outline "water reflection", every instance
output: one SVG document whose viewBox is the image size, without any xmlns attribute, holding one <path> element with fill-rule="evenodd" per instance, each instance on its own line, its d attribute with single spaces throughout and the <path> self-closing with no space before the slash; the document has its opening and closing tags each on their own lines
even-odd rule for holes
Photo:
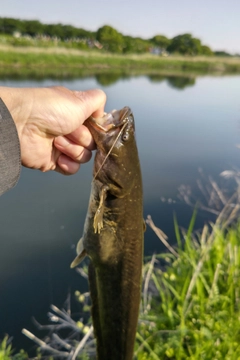
<svg viewBox="0 0 240 360">
<path fill-rule="evenodd" d="M 40 72 L 37 75 L 35 72 L 25 75 L 24 71 L 20 73 L 15 71 L 11 76 L 2 74 L 0 76 L 0 80 L 12 80 L 16 81 L 35 80 L 39 82 L 44 82 L 45 79 L 52 80 L 63 80 L 68 81 L 75 80 L 85 80 L 90 78 L 94 78 L 99 85 L 104 86 L 109 86 L 115 84 L 121 80 L 142 77 L 142 74 L 132 74 L 126 73 L 122 71 L 109 72 L 103 71 L 99 73 L 94 73 L 87 71 L 78 72 L 77 74 L 69 73 L 67 68 L 60 73 L 53 73 L 46 76 L 45 74 Z M 172 87 L 180 90 L 185 88 L 189 86 L 194 86 L 196 82 L 196 78 L 192 76 L 172 75 L 163 75 L 158 73 L 154 74 L 144 75 L 151 81 L 149 82 L 158 83 L 166 81 L 168 85 Z"/>
<path fill-rule="evenodd" d="M 157 83 L 161 82 L 166 81 L 168 85 L 174 88 L 181 90 L 187 87 L 196 85 L 195 84 L 196 80 L 194 77 L 181 76 L 180 74 L 179 76 L 169 75 L 152 74 L 146 76 L 150 81 L 151 82 Z M 99 74 L 95 75 L 95 78 L 98 83 L 103 86 L 108 86 L 118 82 L 119 80 L 132 78 L 133 77 L 125 74 L 124 75 L 120 73 L 111 73 L 107 74 L 105 73 L 101 73 L 103 74 Z"/>
<path fill-rule="evenodd" d="M 96 73 L 95 78 L 97 82 L 97 83 L 103 86 L 108 86 L 118 82 L 121 79 L 126 78 L 130 78 L 130 76 L 124 75 L 122 73 L 118 73 L 112 72 L 110 73 L 105 73 L 97 74 Z"/>
<path fill-rule="evenodd" d="M 148 75 L 148 79 L 152 82 L 155 83 L 159 83 L 165 80 L 167 78 L 166 74 L 165 76 L 161 74 L 150 74 L 152 75 Z"/>
<path fill-rule="evenodd" d="M 172 76 L 170 77 L 168 77 L 167 80 L 169 85 L 174 88 L 180 89 L 180 90 L 190 86 L 194 86 L 196 81 L 195 78 L 191 77 L 190 77 Z"/>
<path fill-rule="evenodd" d="M 175 75 L 170 76 L 166 76 L 155 74 L 157 75 L 148 75 L 149 80 L 152 82 L 158 82 L 167 81 L 167 82 L 171 87 L 176 88 L 180 90 L 185 88 L 189 86 L 194 86 L 196 81 L 196 78 L 192 77 L 182 76 L 173 76 Z"/>
</svg>

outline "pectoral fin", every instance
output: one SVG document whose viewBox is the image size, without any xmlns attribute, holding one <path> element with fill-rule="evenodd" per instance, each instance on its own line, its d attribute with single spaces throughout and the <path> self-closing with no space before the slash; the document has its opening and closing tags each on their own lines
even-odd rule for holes
<svg viewBox="0 0 240 360">
<path fill-rule="evenodd" d="M 83 245 L 83 238 L 81 238 L 78 243 L 76 249 L 77 254 L 78 254 L 76 258 L 73 261 L 70 266 L 70 268 L 73 268 L 80 264 L 80 263 L 84 258 L 86 256 L 86 252 Z"/>
<path fill-rule="evenodd" d="M 99 206 L 95 214 L 93 224 L 95 234 L 96 233 L 100 233 L 100 232 L 103 227 L 103 220 L 104 206 L 104 202 L 107 196 L 107 191 L 109 188 L 108 186 L 104 185 L 101 190 L 100 195 L 100 196 Z"/>
</svg>

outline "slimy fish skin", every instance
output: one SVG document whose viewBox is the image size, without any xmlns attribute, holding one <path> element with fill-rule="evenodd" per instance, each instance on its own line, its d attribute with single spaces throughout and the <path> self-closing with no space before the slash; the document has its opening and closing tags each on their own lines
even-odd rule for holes
<svg viewBox="0 0 240 360">
<path fill-rule="evenodd" d="M 70 266 L 76 267 L 86 255 L 90 258 L 89 271 L 89 284 L 92 303 L 92 318 L 97 345 L 97 360 L 132 360 L 138 319 L 141 293 L 141 279 L 143 255 L 143 236 L 145 225 L 143 218 L 143 196 L 141 170 L 135 136 L 135 127 L 133 114 L 130 108 L 125 107 L 121 110 L 112 112 L 99 119 L 88 118 L 83 125 L 87 126 L 92 135 L 97 147 L 94 163 L 92 186 L 87 214 L 84 227 L 83 235 L 77 246 L 77 256 Z"/>
</svg>

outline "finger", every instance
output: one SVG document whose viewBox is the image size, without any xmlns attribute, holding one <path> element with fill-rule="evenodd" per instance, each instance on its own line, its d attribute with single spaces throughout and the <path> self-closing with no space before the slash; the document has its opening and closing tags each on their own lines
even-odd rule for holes
<svg viewBox="0 0 240 360">
<path fill-rule="evenodd" d="M 54 143 L 55 147 L 68 157 L 72 159 L 74 161 L 78 163 L 83 163 L 88 162 L 91 158 L 92 154 L 91 151 L 82 146 L 79 145 L 73 142 L 69 139 L 65 137 L 60 136 L 56 138 L 55 137 Z"/>
<path fill-rule="evenodd" d="M 55 170 L 56 171 L 62 174 L 67 175 L 71 175 L 77 173 L 80 167 L 80 164 L 74 161 L 65 155 L 63 154 L 61 154 L 58 159 L 57 162 L 57 166 Z"/>
<path fill-rule="evenodd" d="M 89 130 L 86 126 L 82 125 L 70 134 L 66 135 L 66 139 L 67 138 L 73 142 L 86 148 L 90 150 L 94 150 L 96 146 L 92 136 Z"/>
<path fill-rule="evenodd" d="M 98 89 L 91 89 L 93 90 L 81 91 L 74 91 L 75 96 L 80 100 L 81 104 L 79 107 L 82 113 L 83 118 L 86 119 L 90 116 L 98 117 L 102 117 L 104 113 L 104 108 L 106 101 L 106 95 L 102 90 Z"/>
</svg>

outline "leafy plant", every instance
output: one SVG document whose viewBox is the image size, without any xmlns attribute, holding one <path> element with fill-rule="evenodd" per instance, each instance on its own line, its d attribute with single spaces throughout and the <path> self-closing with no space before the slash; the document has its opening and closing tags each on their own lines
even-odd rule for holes
<svg viewBox="0 0 240 360">
<path fill-rule="evenodd" d="M 219 359 L 236 360 L 240 359 L 240 330 L 239 326 L 240 312 L 239 302 L 240 290 L 240 223 L 235 224 L 228 228 L 218 222 L 209 226 L 205 225 L 201 232 L 197 233 L 192 232 L 195 216 L 195 212 L 187 231 L 180 231 L 176 219 L 174 219 L 175 230 L 178 247 L 171 252 L 154 257 L 151 262 L 146 264 L 144 270 L 145 278 L 149 278 L 148 283 L 153 290 L 145 297 L 144 309 L 141 319 L 137 338 L 136 357 L 140 360 L 147 359 L 202 360 Z"/>
<path fill-rule="evenodd" d="M 9 339 L 6 335 L 0 344 L 0 360 L 6 360 L 11 359 L 12 350 L 12 346 L 9 342 Z"/>
<path fill-rule="evenodd" d="M 20 350 L 19 352 L 15 354 L 13 349 L 12 347 L 11 338 L 10 338 L 7 336 L 5 336 L 3 340 L 0 343 L 0 360 L 24 360 L 28 359 L 28 355 L 27 354 L 24 350 Z"/>
</svg>

